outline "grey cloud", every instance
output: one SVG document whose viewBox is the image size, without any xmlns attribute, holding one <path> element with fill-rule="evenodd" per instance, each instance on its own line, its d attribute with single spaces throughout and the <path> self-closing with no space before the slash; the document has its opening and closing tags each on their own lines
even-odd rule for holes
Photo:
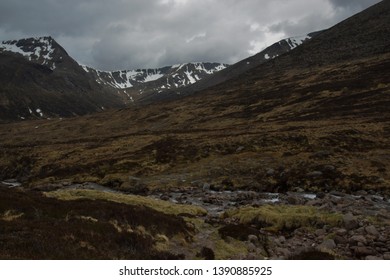
<svg viewBox="0 0 390 280">
<path fill-rule="evenodd" d="M 381 1 L 382 0 L 329 0 L 335 7 L 350 8 L 366 8 L 372 5 Z"/>
<path fill-rule="evenodd" d="M 266 0 L 262 1 L 254 0 L 114 0 L 1 0 L 0 5 L 0 40 L 13 39 L 30 36 L 53 35 L 75 59 L 82 63 L 101 69 L 128 69 L 150 67 L 157 67 L 192 61 L 204 61 L 233 63 L 248 56 L 251 52 L 258 51 L 263 47 L 285 37 L 305 34 L 312 31 L 326 28 L 372 4 L 378 0 L 353 0 L 349 1 L 335 0 Z"/>
</svg>

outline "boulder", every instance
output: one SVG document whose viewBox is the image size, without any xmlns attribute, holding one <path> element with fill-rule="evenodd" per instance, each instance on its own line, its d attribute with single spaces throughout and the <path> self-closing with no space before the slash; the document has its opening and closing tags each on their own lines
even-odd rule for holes
<svg viewBox="0 0 390 280">
<path fill-rule="evenodd" d="M 348 240 L 342 236 L 336 235 L 334 239 L 335 243 L 339 245 L 340 243 L 340 245 L 344 245 L 348 243 Z"/>
<path fill-rule="evenodd" d="M 354 248 L 354 252 L 357 257 L 364 257 L 372 255 L 376 255 L 376 254 L 375 250 L 369 247 L 361 247 L 359 246 Z"/>
<path fill-rule="evenodd" d="M 314 171 L 307 173 L 307 177 L 311 178 L 315 178 L 320 177 L 324 174 L 320 171 Z"/>
<path fill-rule="evenodd" d="M 255 235 L 249 235 L 248 237 L 248 241 L 253 244 L 257 244 L 259 241 L 257 236 Z"/>
<path fill-rule="evenodd" d="M 375 226 L 371 225 L 369 227 L 368 225 L 365 229 L 365 230 L 367 233 L 376 237 L 380 235 L 379 231 L 377 230 Z"/>
<path fill-rule="evenodd" d="M 318 237 L 323 236 L 325 236 L 327 232 L 326 231 L 325 229 L 318 229 L 315 231 L 315 235 Z"/>
<path fill-rule="evenodd" d="M 350 213 L 349 213 L 343 216 L 343 222 L 344 226 L 347 230 L 351 230 L 355 229 L 359 227 L 359 224 L 357 218 Z"/>
<path fill-rule="evenodd" d="M 352 246 L 357 244 L 359 243 L 366 244 L 367 242 L 366 238 L 364 236 L 360 235 L 355 235 L 350 238 L 350 243 Z"/>
<path fill-rule="evenodd" d="M 334 240 L 332 239 L 328 239 L 326 240 L 325 240 L 318 246 L 317 247 L 318 250 L 334 250 L 337 246 Z"/>
</svg>

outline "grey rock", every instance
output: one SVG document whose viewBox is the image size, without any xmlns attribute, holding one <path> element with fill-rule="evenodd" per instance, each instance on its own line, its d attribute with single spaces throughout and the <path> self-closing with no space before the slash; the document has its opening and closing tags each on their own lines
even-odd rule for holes
<svg viewBox="0 0 390 280">
<path fill-rule="evenodd" d="M 160 199 L 165 201 L 169 201 L 170 199 L 170 197 L 169 196 L 164 194 L 164 195 L 161 196 Z"/>
<path fill-rule="evenodd" d="M 283 258 L 284 259 L 288 258 L 291 254 L 290 250 L 286 248 L 277 248 L 276 250 L 276 254 Z"/>
<path fill-rule="evenodd" d="M 343 236 L 347 234 L 349 232 L 345 229 L 336 229 L 338 230 L 334 230 L 334 232 L 336 235 Z"/>
<path fill-rule="evenodd" d="M 314 171 L 312 172 L 307 173 L 307 177 L 313 178 L 320 177 L 324 174 L 320 171 Z"/>
<path fill-rule="evenodd" d="M 337 244 L 344 245 L 348 243 L 348 240 L 345 238 L 341 236 L 337 235 L 336 235 L 334 239 L 335 243 Z"/>
<path fill-rule="evenodd" d="M 326 235 L 327 231 L 326 233 L 326 230 L 322 229 L 318 229 L 315 231 L 315 235 L 318 237 Z"/>
<path fill-rule="evenodd" d="M 345 197 L 346 195 L 347 194 L 337 191 L 331 191 L 330 194 L 337 197 L 342 198 L 340 197 Z"/>
<path fill-rule="evenodd" d="M 289 204 L 294 205 L 298 205 L 303 204 L 304 200 L 304 199 L 294 196 L 288 196 L 287 199 L 286 199 Z"/>
<path fill-rule="evenodd" d="M 259 241 L 257 236 L 255 235 L 249 235 L 248 237 L 248 241 L 253 244 L 257 244 L 258 242 Z"/>
<path fill-rule="evenodd" d="M 286 242 L 286 238 L 284 236 L 280 236 L 278 239 L 279 243 L 283 244 L 284 243 Z"/>
<path fill-rule="evenodd" d="M 364 257 L 372 255 L 376 255 L 376 254 L 375 250 L 369 247 L 355 247 L 354 252 L 357 257 Z"/>
<path fill-rule="evenodd" d="M 257 260 L 257 255 L 254 253 L 250 253 L 245 257 L 239 257 L 238 259 L 242 260 L 246 259 L 244 260 Z"/>
<path fill-rule="evenodd" d="M 209 191 L 210 189 L 210 187 L 211 185 L 207 183 L 204 183 L 202 187 L 203 191 Z"/>
<path fill-rule="evenodd" d="M 326 194 L 323 192 L 318 192 L 317 194 L 317 198 L 321 199 L 325 198 Z"/>
<path fill-rule="evenodd" d="M 246 148 L 243 146 L 241 146 L 237 148 L 236 151 L 236 152 L 240 152 L 244 150 Z"/>
<path fill-rule="evenodd" d="M 356 217 L 355 217 L 350 213 L 349 213 L 345 215 L 344 214 L 343 219 L 344 227 L 348 230 L 352 230 L 358 228 L 359 226 L 359 224 Z"/>
<path fill-rule="evenodd" d="M 355 235 L 350 238 L 350 243 L 351 245 L 355 245 L 359 243 L 366 244 L 367 242 L 366 238 L 364 236 L 360 235 Z"/>
<path fill-rule="evenodd" d="M 330 250 L 334 250 L 337 246 L 334 240 L 332 239 L 326 239 L 328 240 L 324 240 L 317 248 L 321 250 L 322 249 Z"/>
<path fill-rule="evenodd" d="M 271 168 L 269 168 L 266 170 L 266 174 L 269 176 L 271 176 L 275 174 L 275 170 Z"/>
<path fill-rule="evenodd" d="M 377 237 L 378 236 L 380 235 L 379 231 L 377 230 L 375 226 L 371 225 L 369 227 L 368 225 L 365 229 L 365 230 L 367 233 Z"/>
<path fill-rule="evenodd" d="M 390 219 L 390 214 L 387 210 L 383 209 L 382 209 L 375 215 L 378 217 L 384 219 Z"/>
<path fill-rule="evenodd" d="M 384 236 L 380 236 L 378 239 L 379 242 L 384 242 L 384 243 L 388 241 L 388 240 L 389 239 Z"/>
<path fill-rule="evenodd" d="M 248 252 L 256 252 L 256 247 L 253 243 L 249 243 L 247 246 Z"/>
<path fill-rule="evenodd" d="M 293 189 L 295 190 L 294 191 L 298 193 L 302 193 L 306 191 L 302 188 L 298 187 Z"/>
</svg>

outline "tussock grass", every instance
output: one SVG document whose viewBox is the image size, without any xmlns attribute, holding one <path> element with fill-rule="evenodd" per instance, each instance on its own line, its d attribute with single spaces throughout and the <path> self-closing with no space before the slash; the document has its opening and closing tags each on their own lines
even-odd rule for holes
<svg viewBox="0 0 390 280">
<path fill-rule="evenodd" d="M 183 257 L 174 253 L 169 252 L 167 246 L 157 248 L 158 243 L 164 240 L 163 236 L 170 241 L 178 236 L 189 241 L 195 231 L 188 226 L 183 217 L 166 214 L 144 206 L 130 205 L 103 200 L 82 199 L 78 200 L 61 200 L 46 197 L 37 192 L 24 190 L 0 188 L 0 259 L 175 259 Z"/>
<path fill-rule="evenodd" d="M 130 205 L 141 206 L 145 206 L 166 214 L 180 215 L 203 216 L 207 214 L 206 210 L 198 206 L 174 204 L 169 202 L 141 196 L 116 193 L 111 193 L 93 190 L 59 190 L 52 192 L 47 192 L 44 194 L 48 197 L 55 198 L 62 200 L 75 200 L 82 199 L 99 200 L 103 200 L 126 204 Z"/>
<path fill-rule="evenodd" d="M 224 218 L 231 218 L 236 219 L 243 224 L 260 224 L 271 231 L 291 230 L 302 227 L 311 227 L 326 224 L 333 226 L 338 225 L 342 220 L 341 214 L 321 211 L 314 207 L 308 206 L 269 205 L 268 205 L 267 205 L 256 208 L 254 207 L 245 207 L 226 211 L 223 215 Z"/>
<path fill-rule="evenodd" d="M 6 221 L 10 222 L 20 218 L 25 214 L 15 210 L 8 210 L 1 214 L 0 215 L 0 220 Z"/>
</svg>

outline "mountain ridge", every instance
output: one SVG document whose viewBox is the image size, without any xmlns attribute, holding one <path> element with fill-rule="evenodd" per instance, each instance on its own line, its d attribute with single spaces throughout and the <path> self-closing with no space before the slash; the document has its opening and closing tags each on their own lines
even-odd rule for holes
<svg viewBox="0 0 390 280">
<path fill-rule="evenodd" d="M 237 75 L 236 66 L 244 63 L 240 73 L 252 68 L 257 65 L 295 48 L 311 38 L 311 34 L 305 36 L 288 38 L 276 43 L 258 54 L 232 66 L 221 63 L 197 62 L 179 64 L 153 69 L 146 69 L 111 71 L 101 71 L 85 65 L 81 65 L 70 56 L 63 47 L 56 42 L 51 36 L 24 38 L 24 39 L 4 41 L 0 43 L 0 53 L 3 57 L 8 56 L 23 57 L 26 61 L 26 69 L 34 63 L 48 68 L 47 75 L 63 76 L 63 83 L 51 86 L 49 81 L 43 83 L 38 80 L 43 78 L 36 73 L 37 77 L 33 79 L 33 85 L 29 85 L 38 96 L 35 101 L 33 97 L 21 80 L 12 86 L 4 80 L 5 84 L 9 84 L 8 89 L 2 88 L 5 93 L 2 98 L 3 108 L 0 118 L 11 120 L 21 120 L 35 118 L 66 117 L 101 111 L 107 108 L 121 107 L 139 102 L 143 103 L 165 99 L 175 99 L 187 94 L 188 90 L 191 86 L 198 90 L 202 88 L 201 84 L 209 86 L 214 84 L 206 81 L 219 79 L 213 77 L 219 72 L 228 71 Z M 68 97 L 56 95 L 51 96 L 45 93 L 47 87 L 55 88 L 54 92 L 58 91 L 63 92 L 68 91 L 73 92 L 71 98 L 75 104 L 80 104 L 80 108 L 74 111 Z M 77 102 L 77 92 L 88 92 L 92 90 L 97 93 L 98 98 L 94 98 L 92 93 L 87 102 L 81 95 L 82 102 Z M 10 91 L 15 91 L 18 87 L 22 88 L 21 92 L 27 92 L 24 98 L 21 94 L 14 102 Z M 3 77 L 8 77 L 10 72 L 16 72 L 9 66 L 4 66 L 9 73 Z M 253 63 L 253 57 L 257 58 L 262 55 L 260 62 Z M 49 102 L 50 98 L 54 100 L 51 109 Z M 71 75 L 73 80 L 78 82 L 70 82 L 69 75 Z M 37 69 L 28 71 L 35 74 Z M 38 97 L 43 92 L 44 98 Z M 43 87 L 42 91 L 37 89 Z"/>
<path fill-rule="evenodd" d="M 91 67 L 83 65 L 83 69 L 94 79 L 99 83 L 116 89 L 121 93 L 126 95 L 132 103 L 142 95 L 157 94 L 165 90 L 178 89 L 188 85 L 193 84 L 212 74 L 228 67 L 227 64 L 220 63 L 198 62 L 194 62 L 192 63 L 185 63 L 153 69 L 121 70 L 122 71 L 106 71 L 96 70 Z"/>
<path fill-rule="evenodd" d="M 169 100 L 176 99 L 180 94 L 180 98 L 219 84 L 236 77 L 266 62 L 291 51 L 299 46 L 315 37 L 323 32 L 323 30 L 309 33 L 307 35 L 291 37 L 283 39 L 275 43 L 256 54 L 231 65 L 228 67 L 212 75 L 206 77 L 200 81 L 175 91 L 175 90 L 168 91 L 159 95 L 153 95 L 143 96 L 139 99 L 141 103 L 147 104 L 164 100 Z"/>
</svg>

